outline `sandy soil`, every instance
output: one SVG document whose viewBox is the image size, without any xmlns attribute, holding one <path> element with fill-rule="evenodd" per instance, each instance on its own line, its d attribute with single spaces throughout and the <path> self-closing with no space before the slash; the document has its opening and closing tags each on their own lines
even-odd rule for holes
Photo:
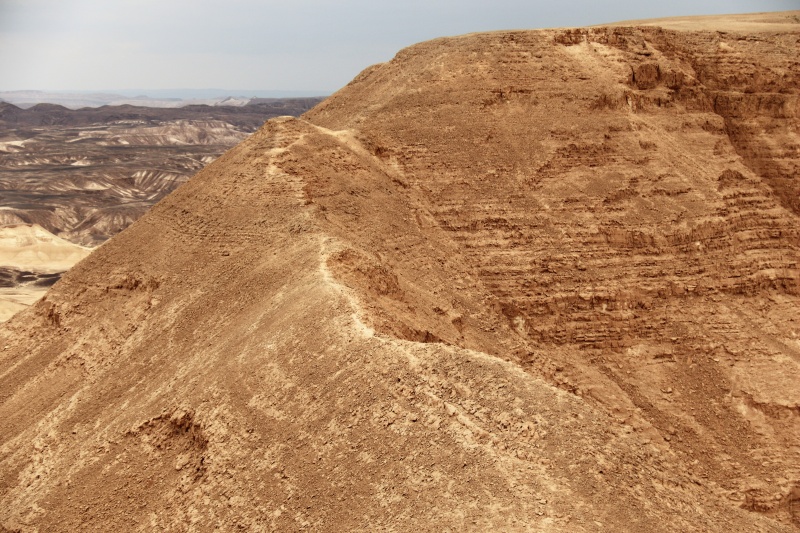
<svg viewBox="0 0 800 533">
<path fill-rule="evenodd" d="M 18 312 L 33 304 L 47 293 L 48 288 L 30 287 L 4 287 L 0 289 L 0 322 L 4 322 L 9 319 Z"/>
<path fill-rule="evenodd" d="M 707 16 L 678 17 L 642 20 L 631 20 L 610 24 L 610 26 L 643 26 L 660 27 L 666 29 L 685 31 L 710 31 L 748 33 L 796 31 L 796 26 L 800 21 L 800 10 L 793 11 L 756 13 L 721 16 L 715 15 Z"/>
<path fill-rule="evenodd" d="M 22 224 L 0 226 L 0 273 L 3 279 L 0 288 L 0 323 L 8 320 L 11 316 L 33 304 L 45 294 L 52 282 L 47 279 L 66 271 L 89 254 L 91 250 L 57 237 L 38 225 Z"/>
<path fill-rule="evenodd" d="M 64 239 L 59 238 L 38 225 L 20 224 L 0 226 L 0 267 L 8 267 L 20 270 L 29 270 L 41 272 L 62 272 L 67 270 L 90 253 L 91 249 L 74 244 Z"/>
</svg>

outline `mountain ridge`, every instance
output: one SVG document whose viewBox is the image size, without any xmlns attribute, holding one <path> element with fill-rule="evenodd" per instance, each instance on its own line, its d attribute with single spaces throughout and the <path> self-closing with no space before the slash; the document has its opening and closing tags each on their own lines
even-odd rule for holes
<svg viewBox="0 0 800 533">
<path fill-rule="evenodd" d="M 796 531 L 800 483 L 797 457 L 799 248 L 791 171 L 796 164 L 797 28 L 752 41 L 710 32 L 672 32 L 637 27 L 488 33 L 431 41 L 403 50 L 390 63 L 374 66 L 301 118 L 277 118 L 211 164 L 67 273 L 44 299 L 0 328 L 0 513 L 4 528 L 101 530 L 132 523 L 141 528 L 421 530 L 664 531 Z"/>
<path fill-rule="evenodd" d="M 128 105 L 167 109 L 173 109 L 193 105 L 207 105 L 211 107 L 241 107 L 262 101 L 319 98 L 328 93 L 323 91 L 241 91 L 177 89 L 178 90 L 158 90 L 124 91 L 128 94 L 122 94 L 82 91 L 77 92 L 61 91 L 54 92 L 40 91 L 0 91 L 0 100 L 26 108 L 45 103 L 60 105 L 72 109 Z"/>
</svg>

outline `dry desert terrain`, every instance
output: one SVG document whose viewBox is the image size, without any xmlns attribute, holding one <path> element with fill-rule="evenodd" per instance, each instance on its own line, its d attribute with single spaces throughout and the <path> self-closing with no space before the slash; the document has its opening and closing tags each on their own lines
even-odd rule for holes
<svg viewBox="0 0 800 533">
<path fill-rule="evenodd" d="M 403 49 L 389 62 L 367 68 L 347 86 L 300 117 L 276 118 L 220 157 L 71 269 L 43 298 L 0 328 L 0 531 L 299 531 L 788 532 L 800 529 L 800 141 L 800 11 L 712 18 L 647 21 L 588 28 L 495 32 L 437 39 Z"/>
</svg>

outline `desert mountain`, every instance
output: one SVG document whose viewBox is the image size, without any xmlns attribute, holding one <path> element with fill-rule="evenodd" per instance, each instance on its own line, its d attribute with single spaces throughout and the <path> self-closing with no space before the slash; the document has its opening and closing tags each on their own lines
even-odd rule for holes
<svg viewBox="0 0 800 533">
<path fill-rule="evenodd" d="M 40 104 L 26 110 L 0 101 L 0 225 L 38 227 L 81 246 L 96 246 L 125 228 L 171 191 L 226 150 L 242 141 L 271 117 L 301 114 L 320 102 L 322 98 L 294 98 L 290 99 L 261 99 L 243 107 L 193 105 L 174 109 L 149 108 L 126 105 L 72 110 L 58 105 Z M 2 277 L 0 322 L 34 301 L 46 288 L 42 283 L 54 283 L 73 263 L 61 263 L 57 266 L 38 265 L 38 272 L 48 272 L 46 279 L 33 272 L 8 274 Z"/>
<path fill-rule="evenodd" d="M 268 99 L 242 107 L 194 105 L 171 109 L 151 108 L 126 105 L 72 110 L 55 104 L 39 104 L 25 110 L 7 103 L 0 103 L 0 205 L 0 224 L 38 224 L 52 233 L 81 245 L 96 246 L 126 227 L 153 205 L 209 162 L 262 126 L 267 119 L 285 115 L 299 115 L 320 102 L 321 98 Z"/>
<path fill-rule="evenodd" d="M 204 106 L 246 106 L 254 103 L 314 99 L 326 92 L 297 91 L 221 90 L 217 89 L 179 90 L 143 90 L 134 92 L 148 93 L 136 96 L 111 93 L 71 92 L 50 92 L 33 90 L 13 91 L 0 91 L 0 102 L 7 102 L 23 108 L 27 108 L 44 103 L 55 104 L 72 109 L 80 109 L 89 107 L 118 106 L 130 105 L 151 108 L 180 108 L 191 105 Z"/>
<path fill-rule="evenodd" d="M 798 199 L 800 68 L 800 12 L 657 24 L 478 34 L 429 41 L 403 50 L 391 61 L 371 68 L 301 118 L 277 118 L 211 164 L 67 273 L 42 300 L 0 328 L 0 525 L 11 531 L 135 530 L 506 531 L 796 531 L 800 523 L 800 205 Z"/>
<path fill-rule="evenodd" d="M 14 268 L 21 270 L 39 270 L 43 272 L 63 272 L 88 255 L 89 250 L 53 235 L 40 226 L 32 225 L 0 226 L 0 267 Z"/>
<path fill-rule="evenodd" d="M 39 225 L 16 225 L 0 226 L 0 321 L 4 321 L 40 298 L 62 273 L 89 254 L 90 249 L 76 245 L 52 234 Z"/>
</svg>

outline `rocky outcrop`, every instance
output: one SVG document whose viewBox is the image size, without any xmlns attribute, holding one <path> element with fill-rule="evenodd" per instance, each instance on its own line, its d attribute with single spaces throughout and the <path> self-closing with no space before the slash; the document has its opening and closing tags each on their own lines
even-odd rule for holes
<svg viewBox="0 0 800 533">
<path fill-rule="evenodd" d="M 470 267 L 461 290 L 476 291 L 506 322 L 501 341 L 479 346 L 469 344 L 470 326 L 454 331 L 447 320 L 451 316 L 468 317 L 473 310 L 447 294 L 435 305 L 450 310 L 437 321 L 425 320 L 443 341 L 509 357 L 560 387 L 603 405 L 621 419 L 654 431 L 653 438 L 696 463 L 691 467 L 746 508 L 757 508 L 790 522 L 795 515 L 783 502 L 797 481 L 794 451 L 766 451 L 798 437 L 797 416 L 761 419 L 763 410 L 746 408 L 742 399 L 752 393 L 772 405 L 797 405 L 797 299 L 800 288 L 796 199 L 798 150 L 796 102 L 800 85 L 795 32 L 751 35 L 715 32 L 690 33 L 656 28 L 614 27 L 534 33 L 518 32 L 437 40 L 405 51 L 308 114 L 311 120 L 332 129 L 356 128 L 392 177 L 414 190 L 417 225 L 437 227 L 458 245 L 459 260 Z M 381 249 L 386 261 L 398 265 L 421 262 L 428 253 L 420 244 Z M 751 484 L 760 477 L 785 480 L 759 497 L 763 507 L 748 504 Z M 421 284 L 420 274 L 408 272 L 398 283 L 408 291 Z M 379 226 L 364 209 L 352 225 Z M 387 304 L 399 321 L 406 316 Z M 342 105 L 351 98 L 364 106 Z M 423 229 L 402 230 L 404 236 Z"/>
</svg>

